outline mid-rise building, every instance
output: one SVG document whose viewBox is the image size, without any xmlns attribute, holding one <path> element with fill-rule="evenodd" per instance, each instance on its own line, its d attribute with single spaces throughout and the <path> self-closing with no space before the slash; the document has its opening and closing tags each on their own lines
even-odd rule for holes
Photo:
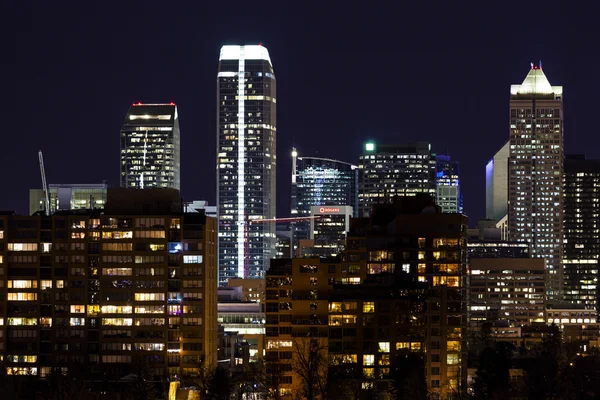
<svg viewBox="0 0 600 400">
<path fill-rule="evenodd" d="M 177 108 L 174 103 L 158 104 L 149 104 L 135 103 L 130 107 L 120 133 L 120 184 L 122 188 L 137 188 L 141 189 L 156 188 L 171 188 L 180 189 L 180 132 Z"/>
<path fill-rule="evenodd" d="M 325 158 L 299 156 L 295 147 L 292 152 L 292 194 L 291 217 L 296 218 L 306 218 L 311 216 L 311 207 L 318 206 L 324 206 L 339 205 L 351 207 L 354 217 L 358 217 L 358 167 L 346 162 Z M 292 226 L 293 230 L 294 245 L 296 249 L 300 240 L 310 239 L 311 233 L 310 228 L 311 224 L 309 219 L 294 221 Z"/>
<path fill-rule="evenodd" d="M 162 382 L 168 376 L 193 375 L 196 361 L 204 357 L 210 365 L 217 365 L 217 220 L 200 213 L 182 213 L 179 191 L 172 189 L 109 189 L 105 210 L 82 210 L 60 211 L 51 216 L 39 215 L 31 216 L 0 214 L 0 295 L 5 299 L 0 316 L 0 352 L 8 374 L 47 376 L 54 367 L 66 372 L 74 370 L 86 372 L 85 379 L 115 382 L 130 374 L 135 374 L 138 362 L 147 361 L 154 379 Z"/>
<path fill-rule="evenodd" d="M 314 218 L 310 220 L 310 239 L 305 241 L 300 241 L 300 256 L 305 257 L 335 257 L 340 255 L 345 248 L 346 242 L 346 236 L 350 226 L 350 220 L 353 214 L 353 207 L 338 205 L 330 206 L 315 206 L 311 207 L 311 214 Z"/>
<path fill-rule="evenodd" d="M 510 326 L 523 326 L 538 322 L 544 322 L 545 298 L 545 264 L 543 259 L 535 258 L 471 258 L 469 262 L 469 319 L 471 323 L 507 321 Z"/>
<path fill-rule="evenodd" d="M 97 208 L 103 208 L 106 203 L 108 184 L 105 182 L 101 184 L 49 184 L 48 187 L 50 206 L 50 215 L 60 210 L 92 209 Z M 30 215 L 45 210 L 45 194 L 43 189 L 30 189 Z"/>
<path fill-rule="evenodd" d="M 401 145 L 379 145 L 373 142 L 367 142 L 359 162 L 359 217 L 370 217 L 374 204 L 390 204 L 394 196 L 413 196 L 420 193 L 425 193 L 436 196 L 436 172 L 437 166 L 435 156 L 431 151 L 431 145 L 426 142 L 419 142 Z"/>
<path fill-rule="evenodd" d="M 564 280 L 564 300 L 569 303 L 597 309 L 598 305 L 598 278 L 600 251 L 600 224 L 598 220 L 600 213 L 600 204 L 597 200 L 600 196 L 600 160 L 594 159 L 586 159 L 584 155 L 575 155 L 565 158 L 564 236 L 564 258 L 563 262 Z"/>
<path fill-rule="evenodd" d="M 462 194 L 460 189 L 459 168 L 459 162 L 451 160 L 450 156 L 437 154 L 436 157 L 436 202 L 441 208 L 444 213 L 463 213 L 463 208 Z"/>
<path fill-rule="evenodd" d="M 466 323 L 466 301 L 464 297 L 466 274 L 466 216 L 459 214 L 443 214 L 430 193 L 417 196 L 397 198 L 394 204 L 378 206 L 370 218 L 352 219 L 346 246 L 341 258 L 302 258 L 274 260 L 267 274 L 266 326 L 268 371 L 279 379 L 279 387 L 288 394 L 297 389 L 301 378 L 294 374 L 290 365 L 299 349 L 307 349 L 303 341 L 315 338 L 314 345 L 336 360 L 345 363 L 364 379 L 365 386 L 387 379 L 393 369 L 397 356 L 409 352 L 419 352 L 424 366 L 427 389 L 437 397 L 450 398 L 457 397 L 467 372 L 460 367 L 464 359 L 463 328 Z M 382 322 L 394 313 L 398 330 L 392 332 L 390 321 Z M 359 285 L 346 290 L 338 285 Z M 384 318 L 375 322 L 372 315 Z"/>
<path fill-rule="evenodd" d="M 238 299 L 227 301 L 219 301 L 218 308 L 218 323 L 223 329 L 225 333 L 234 334 L 238 335 L 243 342 L 247 344 L 249 353 L 249 361 L 254 362 L 264 357 L 265 315 L 264 311 L 259 303 L 242 301 Z M 229 288 L 219 288 L 220 291 Z"/>
<path fill-rule="evenodd" d="M 502 220 L 508 214 L 508 188 L 509 180 L 508 175 L 510 146 L 510 142 L 507 142 L 493 157 L 486 165 L 486 218 L 491 220 L 498 221 Z"/>
<path fill-rule="evenodd" d="M 549 82 L 540 66 L 533 65 L 522 84 L 511 85 L 510 114 L 509 185 L 508 207 L 510 239 L 530 243 L 532 256 L 545 259 L 547 270 L 547 295 L 550 300 L 561 301 L 563 294 L 563 273 L 562 269 L 563 251 L 563 160 L 564 156 L 563 133 L 563 90 L 561 86 L 552 86 Z"/>
<path fill-rule="evenodd" d="M 276 82 L 272 64 L 267 49 L 261 45 L 223 46 L 220 53 L 217 80 L 217 200 L 219 224 L 219 286 L 225 286 L 228 278 L 262 278 L 269 265 L 269 260 L 275 256 L 276 234 L 275 223 L 251 223 L 251 221 L 275 218 L 276 210 Z"/>
</svg>

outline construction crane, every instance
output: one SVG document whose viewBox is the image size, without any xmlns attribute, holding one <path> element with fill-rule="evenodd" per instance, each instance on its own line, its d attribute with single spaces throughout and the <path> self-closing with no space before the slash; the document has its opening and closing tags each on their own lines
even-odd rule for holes
<svg viewBox="0 0 600 400">
<path fill-rule="evenodd" d="M 47 185 L 45 172 L 43 159 L 43 155 L 41 150 L 38 151 L 40 169 L 42 184 L 45 197 L 45 212 L 48 217 L 50 214 L 50 207 L 49 194 Z"/>
</svg>

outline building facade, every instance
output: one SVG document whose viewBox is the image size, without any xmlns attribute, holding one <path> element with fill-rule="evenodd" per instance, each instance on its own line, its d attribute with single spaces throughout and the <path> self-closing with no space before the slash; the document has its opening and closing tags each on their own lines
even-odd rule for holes
<svg viewBox="0 0 600 400">
<path fill-rule="evenodd" d="M 510 114 L 509 185 L 509 204 L 508 208 L 510 239 L 530 243 L 532 256 L 546 259 L 547 270 L 548 299 L 560 301 L 563 295 L 563 273 L 562 269 L 563 251 L 563 162 L 564 156 L 563 133 L 563 103 L 561 86 L 551 86 L 541 67 L 533 65 L 522 84 L 511 85 Z"/>
<path fill-rule="evenodd" d="M 310 238 L 312 242 L 311 256 L 334 257 L 341 255 L 345 248 L 346 242 L 346 235 L 350 228 L 350 219 L 353 214 L 353 210 L 351 206 L 334 205 L 330 206 L 311 207 L 311 215 L 316 218 L 310 220 Z"/>
<path fill-rule="evenodd" d="M 93 210 L 58 212 L 51 216 L 38 215 L 29 217 L 0 214 L 0 294 L 5 300 L 0 311 L 0 353 L 5 360 L 6 374 L 47 376 L 53 368 L 82 371 L 87 374 L 84 379 L 117 382 L 127 375 L 135 373 L 139 361 L 148 361 L 153 379 L 163 382 L 166 376 L 193 375 L 195 362 L 203 356 L 210 365 L 216 365 L 217 343 L 217 220 L 200 214 L 182 214 L 179 191 L 162 189 L 138 191 L 130 189 L 109 189 L 105 211 Z"/>
<path fill-rule="evenodd" d="M 135 103 L 130 107 L 120 133 L 121 153 L 120 184 L 122 188 L 137 188 L 141 189 L 154 188 L 172 188 L 180 190 L 180 133 L 177 107 L 174 103 L 160 104 L 149 104 Z"/>
<path fill-rule="evenodd" d="M 50 215 L 59 210 L 93 209 L 96 208 L 103 208 L 106 202 L 108 185 L 106 182 L 101 184 L 52 184 L 48 185 L 50 205 Z M 44 210 L 45 194 L 43 189 L 30 189 L 30 215 Z"/>
<path fill-rule="evenodd" d="M 219 224 L 219 286 L 225 286 L 228 278 L 261 278 L 268 267 L 270 259 L 275 256 L 276 230 L 274 223 L 250 223 L 256 220 L 269 220 L 275 218 L 276 208 L 276 81 L 268 50 L 260 45 L 252 46 L 223 46 L 220 53 L 217 82 L 217 201 Z"/>
<path fill-rule="evenodd" d="M 516 327 L 528 325 L 537 322 L 544 322 L 545 300 L 545 264 L 543 259 L 537 258 L 471 258 L 469 262 L 469 319 L 472 324 L 487 322 L 507 321 L 510 326 Z"/>
<path fill-rule="evenodd" d="M 359 217 L 370 217 L 374 204 L 390 204 L 394 196 L 413 196 L 419 193 L 427 193 L 432 196 L 436 196 L 436 163 L 435 156 L 431 151 L 431 144 L 424 142 L 419 142 L 403 145 L 378 145 L 372 142 L 367 142 L 359 162 Z"/>
<path fill-rule="evenodd" d="M 507 142 L 493 157 L 486 165 L 486 218 L 495 221 L 499 221 L 507 215 L 508 211 L 508 180 L 509 156 L 510 142 Z"/>
<path fill-rule="evenodd" d="M 450 160 L 450 156 L 444 155 L 436 155 L 436 201 L 444 213 L 463 213 L 463 205 L 462 194 L 460 189 L 459 168 L 459 162 Z"/>
<path fill-rule="evenodd" d="M 597 220 L 600 215 L 600 204 L 597 200 L 600 196 L 600 160 L 594 159 L 587 159 L 582 155 L 576 155 L 565 158 L 564 237 L 564 298 L 565 302 L 596 309 L 598 308 L 598 264 L 600 256 L 600 225 Z"/>
<path fill-rule="evenodd" d="M 358 217 L 358 167 L 345 162 L 326 158 L 299 156 L 295 147 L 292 152 L 292 195 L 291 214 L 292 218 L 298 217 L 305 218 L 311 216 L 311 207 L 316 206 L 342 205 L 352 207 L 354 217 Z M 294 244 L 296 249 L 300 240 L 310 239 L 310 219 L 293 221 Z"/>
</svg>

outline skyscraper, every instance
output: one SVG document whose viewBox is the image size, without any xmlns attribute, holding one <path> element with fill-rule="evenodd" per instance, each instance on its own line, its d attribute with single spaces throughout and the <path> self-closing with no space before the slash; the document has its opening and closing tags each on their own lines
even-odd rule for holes
<svg viewBox="0 0 600 400">
<path fill-rule="evenodd" d="M 508 209 L 510 236 L 512 240 L 530 243 L 533 257 L 545 258 L 547 270 L 547 295 L 550 300 L 561 300 L 563 279 L 561 266 L 563 255 L 563 111 L 561 86 L 551 86 L 541 67 L 533 65 L 522 84 L 511 85 L 510 116 L 509 183 L 509 204 Z"/>
<path fill-rule="evenodd" d="M 431 145 L 426 142 L 418 142 L 401 145 L 377 145 L 372 142 L 367 142 L 359 162 L 359 217 L 370 217 L 373 204 L 390 204 L 394 196 L 413 196 L 419 193 L 427 193 L 435 197 L 436 191 L 436 161 L 435 156 L 431 151 Z"/>
<path fill-rule="evenodd" d="M 136 103 L 130 107 L 121 131 L 121 188 L 171 188 L 180 189 L 180 134 L 177 107 L 174 103 L 164 104 L 148 104 Z"/>
<path fill-rule="evenodd" d="M 496 221 L 500 221 L 507 215 L 508 209 L 508 165 L 510 142 L 507 142 L 493 157 L 486 166 L 486 218 Z"/>
<path fill-rule="evenodd" d="M 341 161 L 326 158 L 298 156 L 296 149 L 292 149 L 292 194 L 291 217 L 310 217 L 312 206 L 340 205 L 352 207 L 355 218 L 358 215 L 357 209 L 358 197 L 358 167 L 354 165 Z M 293 221 L 293 238 L 296 246 L 299 240 L 309 239 L 311 222 L 307 220 Z"/>
<path fill-rule="evenodd" d="M 597 219 L 600 214 L 600 204 L 597 200 L 600 196 L 600 159 L 586 159 L 584 155 L 572 155 L 565 158 L 564 235 L 564 301 L 569 303 L 584 305 L 588 308 L 598 308 L 598 265 L 600 253 L 600 224 Z"/>
<path fill-rule="evenodd" d="M 275 218 L 276 207 L 276 81 L 268 50 L 260 45 L 237 46 L 223 46 L 220 53 L 217 83 L 218 118 L 217 131 L 217 200 L 219 223 L 219 285 L 226 285 L 227 279 L 233 277 L 262 278 L 271 258 L 275 257 L 276 237 L 275 223 L 259 221 Z"/>
<path fill-rule="evenodd" d="M 463 209 L 462 194 L 460 190 L 459 165 L 459 161 L 452 161 L 448 155 L 436 155 L 436 202 L 441 208 L 443 213 L 462 213 Z"/>
</svg>

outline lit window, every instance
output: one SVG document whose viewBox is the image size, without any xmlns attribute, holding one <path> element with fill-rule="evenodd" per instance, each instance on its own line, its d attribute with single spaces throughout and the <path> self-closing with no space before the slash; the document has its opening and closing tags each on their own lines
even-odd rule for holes
<svg viewBox="0 0 600 400">
<path fill-rule="evenodd" d="M 378 350 L 379 352 L 388 353 L 390 352 L 390 343 L 388 342 L 379 342 L 378 345 Z"/>
<path fill-rule="evenodd" d="M 374 313 L 375 311 L 375 303 L 373 302 L 364 302 L 363 305 L 363 313 Z"/>
<path fill-rule="evenodd" d="M 374 365 L 375 361 L 375 356 L 372 354 L 364 354 L 363 357 L 363 365 L 366 366 L 370 366 Z"/>
</svg>

